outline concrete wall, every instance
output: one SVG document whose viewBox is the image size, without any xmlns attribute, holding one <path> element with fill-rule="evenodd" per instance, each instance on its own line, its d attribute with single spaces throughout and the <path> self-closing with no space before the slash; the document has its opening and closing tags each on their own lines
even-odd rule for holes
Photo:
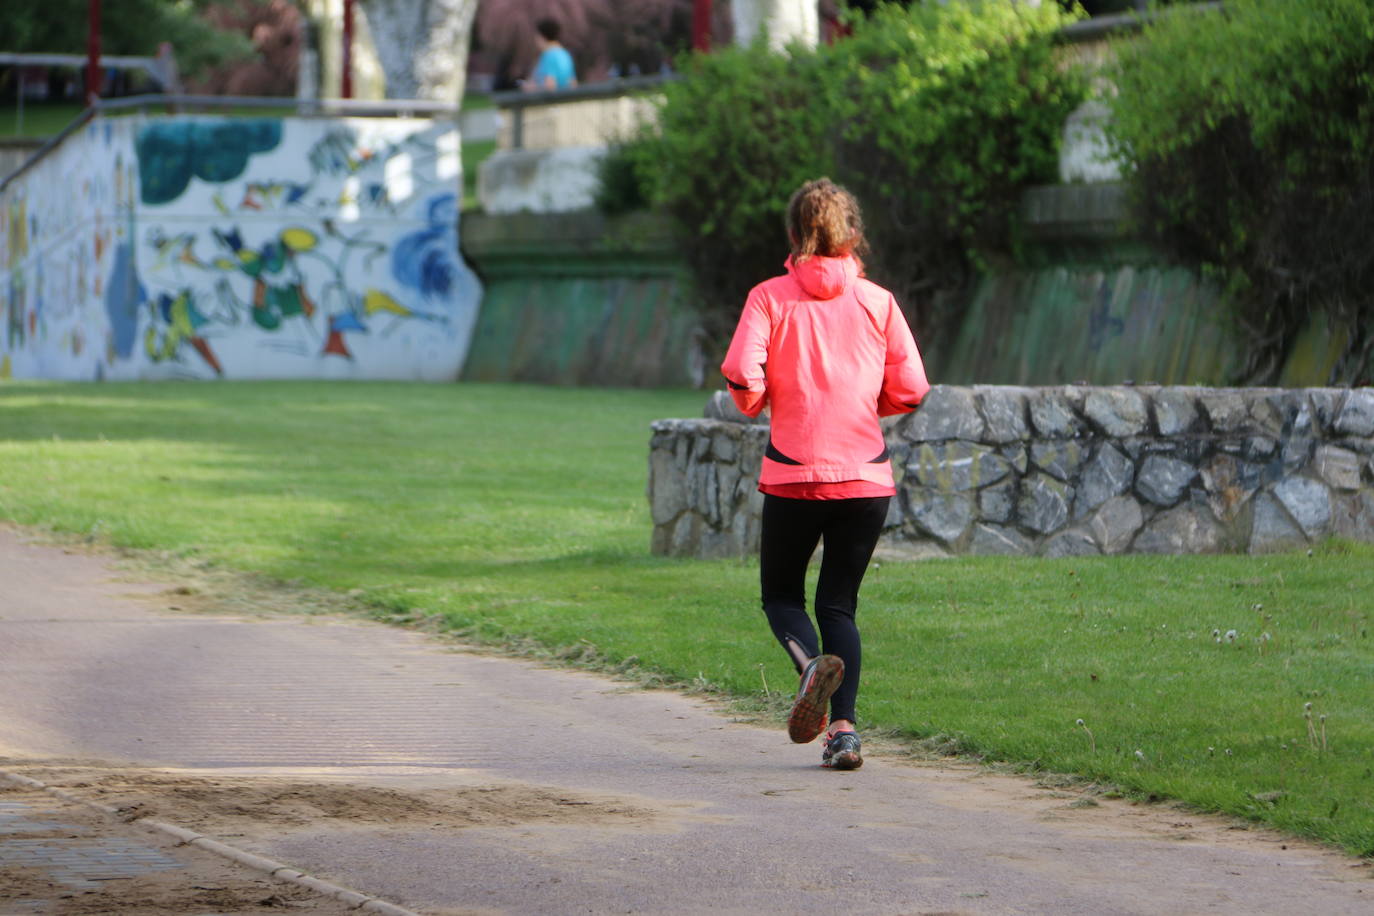
<svg viewBox="0 0 1374 916">
<path fill-rule="evenodd" d="M 606 98 L 580 99 L 570 92 L 566 100 L 553 95 L 547 104 L 522 105 L 520 111 L 509 108 L 500 111 L 500 125 L 497 137 L 499 149 L 551 150 L 569 147 L 606 146 L 632 136 L 642 125 L 656 121 L 656 108 L 661 100 L 657 95 L 623 95 Z M 515 142 L 517 114 L 519 119 L 519 143 Z"/>
<path fill-rule="evenodd" d="M 1241 376 L 1248 344 L 1233 320 L 1222 291 L 1190 269 L 1171 263 L 1129 233 L 1123 186 L 1114 184 L 1040 186 L 1024 194 L 1022 212 L 1026 236 L 1020 262 L 999 264 L 980 275 L 969 294 L 958 328 L 942 329 L 930 347 L 922 347 L 933 379 L 952 384 L 1054 385 L 1073 382 L 1219 385 Z M 1285 387 L 1320 386 L 1344 381 L 1335 375 L 1347 338 L 1316 314 L 1285 356 L 1276 378 Z"/>
<path fill-rule="evenodd" d="M 466 354 L 481 292 L 475 276 L 458 256 L 459 135 L 452 123 L 410 119 L 138 117 L 96 119 L 0 192 L 0 313 L 5 331 L 0 341 L 0 377 L 69 379 L 258 378 L 456 379 Z"/>
<path fill-rule="evenodd" d="M 1218 290 L 1188 270 L 1164 263 L 1158 254 L 1122 233 L 1121 187 L 1113 185 L 1078 185 L 1034 189 L 1024 199 L 1029 235 L 1024 263 L 999 265 L 981 276 L 970 292 L 962 324 L 921 343 L 932 377 L 944 383 L 1042 385 L 1083 381 L 1093 384 L 1144 383 L 1217 385 L 1235 377 L 1245 351 Z M 464 224 L 465 253 L 487 282 L 487 295 L 465 378 L 623 384 L 714 384 L 718 359 L 704 349 L 690 307 L 687 273 L 666 220 L 644 212 L 613 221 L 586 212 L 561 214 L 467 215 Z M 1343 344 L 1341 336 L 1316 319 L 1291 349 L 1280 376 L 1281 384 L 1293 387 L 1329 384 Z"/>
<path fill-rule="evenodd" d="M 701 383 L 706 369 L 696 315 L 684 297 L 685 271 L 665 222 L 640 214 L 609 220 L 592 211 L 570 215 L 465 216 L 464 251 L 482 274 L 486 290 L 463 380 L 505 381 L 622 386 L 681 386 Z"/>
<path fill-rule="evenodd" d="M 657 95 L 627 94 L 609 97 L 577 98 L 578 89 L 548 94 L 546 103 L 509 106 L 499 111 L 498 149 L 478 166 L 478 196 L 483 211 L 488 214 L 537 213 L 568 213 L 592 207 L 600 184 L 600 163 L 608 147 L 634 135 L 641 125 L 655 120 Z"/>
<path fill-rule="evenodd" d="M 898 484 L 883 539 L 886 549 L 917 555 L 976 554 L 1066 556 L 1127 553 L 1264 552 L 1302 547 L 1331 535 L 1374 542 L 1374 389 L 1217 389 L 1178 387 L 935 387 L 917 412 L 884 422 Z M 769 437 L 767 424 L 745 422 L 722 391 L 707 405 L 708 418 L 656 421 L 650 443 L 648 492 L 654 524 L 651 548 L 660 555 L 722 557 L 756 552 L 762 499 L 757 490 L 758 470 Z"/>
</svg>

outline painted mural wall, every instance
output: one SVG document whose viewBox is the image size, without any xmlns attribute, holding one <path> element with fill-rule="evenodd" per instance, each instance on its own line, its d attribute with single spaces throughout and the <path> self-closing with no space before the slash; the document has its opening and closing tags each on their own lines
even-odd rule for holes
<svg viewBox="0 0 1374 916">
<path fill-rule="evenodd" d="M 0 192 L 0 377 L 77 379 L 272 378 L 456 380 L 466 356 L 481 295 L 480 283 L 459 256 L 460 140 L 453 123 L 406 119 L 243 118 L 170 116 L 97 119 Z"/>
</svg>

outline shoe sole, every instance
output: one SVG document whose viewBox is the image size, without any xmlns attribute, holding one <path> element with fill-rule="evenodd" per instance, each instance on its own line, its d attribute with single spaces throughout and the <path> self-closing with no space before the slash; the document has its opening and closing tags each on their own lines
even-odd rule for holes
<svg viewBox="0 0 1374 916">
<path fill-rule="evenodd" d="M 810 680 L 801 686 L 788 719 L 788 735 L 794 743 L 804 744 L 812 741 L 825 729 L 827 722 L 827 705 L 830 698 L 843 680 L 844 668 L 842 660 L 836 656 L 820 656 L 812 670 Z"/>
</svg>

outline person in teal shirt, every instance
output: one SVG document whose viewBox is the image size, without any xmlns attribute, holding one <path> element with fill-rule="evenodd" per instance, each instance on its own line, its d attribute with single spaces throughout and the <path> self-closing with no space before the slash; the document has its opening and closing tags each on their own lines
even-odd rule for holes
<svg viewBox="0 0 1374 916">
<path fill-rule="evenodd" d="M 525 82 L 524 88 L 531 91 L 565 89 L 577 85 L 574 63 L 571 55 L 559 41 L 561 29 L 559 23 L 551 18 L 543 18 L 536 25 L 541 54 L 529 80 Z"/>
</svg>

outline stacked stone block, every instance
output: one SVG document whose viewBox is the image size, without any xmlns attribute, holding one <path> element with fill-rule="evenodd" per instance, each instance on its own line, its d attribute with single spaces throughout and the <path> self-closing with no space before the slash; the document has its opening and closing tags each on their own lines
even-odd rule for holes
<svg viewBox="0 0 1374 916">
<path fill-rule="evenodd" d="M 1264 552 L 1299 548 L 1332 535 L 1374 542 L 1374 389 L 1223 389 L 1151 386 L 1026 388 L 994 386 L 937 386 L 917 412 L 883 422 L 898 484 L 883 545 L 919 553 L 1069 556 L 1124 553 Z M 663 555 L 715 557 L 744 555 L 756 551 L 762 500 L 756 489 L 760 461 L 768 440 L 767 420 L 749 422 L 718 392 L 708 405 L 705 418 L 654 422 L 650 450 L 649 496 L 654 520 L 653 552 Z"/>
</svg>

